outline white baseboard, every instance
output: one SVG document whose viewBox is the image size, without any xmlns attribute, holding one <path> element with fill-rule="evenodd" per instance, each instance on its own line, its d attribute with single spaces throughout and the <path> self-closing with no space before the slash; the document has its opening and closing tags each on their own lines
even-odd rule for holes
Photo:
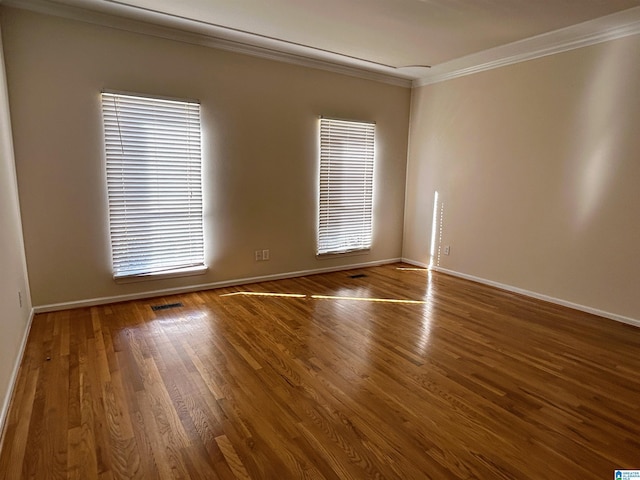
<svg viewBox="0 0 640 480">
<path fill-rule="evenodd" d="M 35 306 L 34 309 L 35 313 L 43 313 L 78 308 L 87 307 L 112 303 L 169 295 L 179 294 L 225 287 L 305 276 L 322 273 L 326 273 L 370 267 L 400 262 L 401 258 L 392 258 L 383 260 L 332 267 L 297 271 L 262 276 L 234 279 L 217 282 L 166 289 L 149 291 L 132 294 L 95 298 L 83 300 Z"/>
<path fill-rule="evenodd" d="M 429 265 L 424 263 L 423 263 L 413 260 L 405 258 L 403 258 L 400 260 L 404 263 L 405 263 L 416 266 L 416 267 L 425 268 L 425 269 L 429 268 Z"/>
<path fill-rule="evenodd" d="M 550 296 L 508 285 L 479 277 L 439 267 L 430 267 L 431 270 L 483 284 L 529 297 L 570 308 L 616 321 L 638 327 L 640 327 L 640 320 L 629 317 L 586 306 Z M 415 262 L 404 258 L 402 261 L 408 263 L 422 266 L 419 262 Z"/>
<path fill-rule="evenodd" d="M 1 451 L 5 436 L 9 410 L 16 386 L 19 372 L 23 359 L 26 348 L 28 338 L 36 311 L 32 308 L 30 313 L 20 347 L 14 363 L 14 367 L 11 375 L 8 388 L 0 412 L 0 451 Z"/>
</svg>

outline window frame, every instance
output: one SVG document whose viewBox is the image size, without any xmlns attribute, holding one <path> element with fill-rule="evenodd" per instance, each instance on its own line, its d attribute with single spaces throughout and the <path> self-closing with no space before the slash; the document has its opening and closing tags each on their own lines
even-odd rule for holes
<svg viewBox="0 0 640 480">
<path fill-rule="evenodd" d="M 318 164 L 318 210 L 316 244 L 316 257 L 323 258 L 335 256 L 364 254 L 370 251 L 373 243 L 373 214 L 375 161 L 376 153 L 375 145 L 376 127 L 375 122 L 320 116 L 318 120 L 319 159 Z M 352 196 L 363 205 L 358 209 L 354 204 L 345 206 L 344 197 Z M 347 185 L 343 182 L 347 173 L 352 177 L 352 182 Z M 355 188 L 355 184 L 362 180 L 365 186 L 359 191 Z M 352 224 L 354 220 L 359 223 L 359 228 L 353 228 Z M 354 147 L 357 151 L 349 152 Z M 332 192 L 332 185 L 337 188 Z"/>
<path fill-rule="evenodd" d="M 113 278 L 117 283 L 202 274 L 206 272 L 204 234 L 204 209 L 202 163 L 202 123 L 200 102 L 196 100 L 164 97 L 105 89 L 100 94 L 103 127 L 109 238 Z"/>
</svg>

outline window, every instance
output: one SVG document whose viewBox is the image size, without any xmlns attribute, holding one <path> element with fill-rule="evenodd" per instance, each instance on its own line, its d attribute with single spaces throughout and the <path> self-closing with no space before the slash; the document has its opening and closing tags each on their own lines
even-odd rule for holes
<svg viewBox="0 0 640 480">
<path fill-rule="evenodd" d="M 371 123 L 320 118 L 320 172 L 319 181 L 320 195 L 319 204 L 318 255 L 350 252 L 369 249 L 371 245 L 372 231 L 372 204 L 375 124 Z"/>
<path fill-rule="evenodd" d="M 202 203 L 200 105 L 194 102 L 170 100 L 105 92 L 102 96 L 102 103 L 105 139 L 109 220 L 114 278 L 119 278 L 170 273 L 179 274 L 204 270 L 203 211 Z"/>
</svg>

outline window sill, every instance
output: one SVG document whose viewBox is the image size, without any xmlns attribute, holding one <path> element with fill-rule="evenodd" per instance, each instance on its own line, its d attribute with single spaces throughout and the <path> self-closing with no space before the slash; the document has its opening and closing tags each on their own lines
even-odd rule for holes
<svg viewBox="0 0 640 480">
<path fill-rule="evenodd" d="M 328 253 L 316 254 L 316 258 L 319 260 L 327 259 L 344 257 L 349 256 L 357 256 L 368 255 L 371 251 L 369 248 L 367 249 L 351 250 L 342 252 Z"/>
<path fill-rule="evenodd" d="M 162 271 L 151 273 L 131 275 L 114 277 L 114 281 L 118 284 L 122 284 L 140 282 L 158 280 L 164 279 L 190 276 L 203 275 L 208 271 L 208 267 L 206 266 L 191 267 Z"/>
</svg>

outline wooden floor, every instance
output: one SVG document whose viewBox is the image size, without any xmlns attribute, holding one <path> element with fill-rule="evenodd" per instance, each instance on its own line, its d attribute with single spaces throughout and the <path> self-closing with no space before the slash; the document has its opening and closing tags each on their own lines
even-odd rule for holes
<svg viewBox="0 0 640 480">
<path fill-rule="evenodd" d="M 398 264 L 351 272 L 342 272 L 162 298 L 38 315 L 34 320 L 9 417 L 0 459 L 0 479 L 217 479 L 354 479 L 377 478 L 416 479 L 610 479 L 617 468 L 640 468 L 640 329 L 454 278 Z M 152 312 L 150 305 L 182 302 L 185 306 Z"/>
</svg>

